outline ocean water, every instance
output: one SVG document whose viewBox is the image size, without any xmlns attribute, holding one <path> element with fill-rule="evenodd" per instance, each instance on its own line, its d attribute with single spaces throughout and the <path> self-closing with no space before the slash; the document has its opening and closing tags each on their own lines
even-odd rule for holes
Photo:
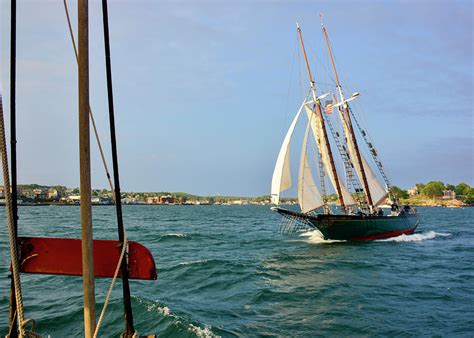
<svg viewBox="0 0 474 338">
<path fill-rule="evenodd" d="M 178 337 L 257 336 L 474 336 L 474 209 L 418 208 L 423 220 L 415 234 L 367 243 L 325 241 L 315 232 L 287 236 L 278 232 L 279 216 L 264 206 L 124 206 L 124 215 L 129 239 L 145 244 L 154 255 L 158 270 L 158 281 L 131 281 L 135 326 L 139 333 Z M 37 333 L 58 337 L 83 336 L 82 283 L 81 277 L 71 277 L 21 274 L 26 318 L 35 319 Z M 19 233 L 24 236 L 80 237 L 79 207 L 50 206 L 46 207 L 20 207 Z M 5 334 L 7 326 L 9 290 L 8 268 L 9 260 L 3 207 L 0 211 L 1 282 L 0 289 L 0 334 Z M 101 328 L 101 336 L 119 336 L 123 327 L 120 280 L 118 281 Z M 93 207 L 95 239 L 116 239 L 114 206 Z M 108 279 L 96 279 L 96 298 L 98 309 L 102 305 L 109 283 Z"/>
</svg>

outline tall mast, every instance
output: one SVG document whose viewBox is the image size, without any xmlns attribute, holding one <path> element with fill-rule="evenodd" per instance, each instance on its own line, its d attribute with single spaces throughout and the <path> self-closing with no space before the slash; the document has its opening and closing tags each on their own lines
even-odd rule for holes
<svg viewBox="0 0 474 338">
<path fill-rule="evenodd" d="M 310 82 L 310 86 L 313 98 L 313 100 L 315 103 L 318 116 L 320 118 L 323 134 L 324 141 L 328 150 L 328 153 L 330 161 L 331 169 L 334 177 L 337 195 L 343 212 L 344 213 L 347 211 L 345 206 L 341 188 L 339 179 L 335 165 L 330 144 L 326 129 L 325 124 L 324 118 L 321 110 L 321 106 L 318 98 L 317 97 L 315 87 L 310 68 L 306 53 L 301 31 L 299 24 L 297 24 L 297 30 L 300 42 L 304 57 L 309 78 Z"/>
<path fill-rule="evenodd" d="M 111 138 L 112 153 L 114 182 L 114 190 L 116 209 L 119 238 L 121 246 L 125 245 L 124 241 L 125 237 L 125 231 L 123 222 L 122 209 L 120 186 L 116 140 L 114 108 L 112 81 L 109 35 L 108 12 L 107 0 L 102 0 L 103 18 L 105 53 L 107 82 L 109 113 L 109 118 Z M 127 259 L 122 259 L 121 265 L 121 269 L 123 292 L 124 307 L 125 327 L 124 337 L 129 337 L 133 336 L 135 332 L 133 322 L 133 317 L 130 294 L 130 289 L 128 277 L 128 268 Z"/>
<path fill-rule="evenodd" d="M 88 0 L 78 0 L 78 65 L 79 129 L 80 173 L 80 202 L 81 216 L 82 238 L 82 256 L 83 278 L 84 304 L 84 334 L 86 338 L 93 337 L 95 328 L 95 299 L 94 280 L 93 257 L 92 217 L 91 206 L 91 185 L 90 162 L 90 140 L 89 117 L 89 78 L 88 23 Z"/>
<path fill-rule="evenodd" d="M 367 179 L 360 152 L 355 135 L 350 116 L 348 104 L 345 100 L 334 61 L 327 34 L 326 29 L 322 21 L 322 15 L 321 20 L 322 31 L 324 36 L 331 62 L 332 66 L 335 76 L 336 84 L 340 98 L 341 102 L 343 102 L 343 108 L 345 117 L 348 127 L 354 146 L 358 163 L 360 168 L 362 178 L 365 192 L 370 209 L 374 208 L 373 207 L 373 202 Z"/>
</svg>

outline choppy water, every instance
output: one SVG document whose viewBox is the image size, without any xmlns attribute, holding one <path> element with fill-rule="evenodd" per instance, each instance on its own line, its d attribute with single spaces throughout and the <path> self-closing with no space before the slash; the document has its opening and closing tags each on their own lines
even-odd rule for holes
<svg viewBox="0 0 474 338">
<path fill-rule="evenodd" d="M 335 335 L 474 336 L 474 209 L 418 208 L 424 219 L 418 231 L 413 235 L 361 244 L 324 241 L 315 232 L 289 236 L 278 233 L 279 216 L 267 207 L 257 206 L 124 206 L 124 214 L 130 239 L 143 243 L 153 252 L 158 268 L 158 281 L 131 281 L 135 326 L 141 334 L 159 333 L 165 336 L 197 337 L 218 336 L 304 336 Z M 83 335 L 82 280 L 77 277 L 22 275 L 22 280 L 26 317 L 37 320 L 37 332 L 58 337 Z M 79 207 L 20 207 L 20 236 L 80 237 Z M 0 311 L 1 334 L 5 333 L 8 314 L 8 254 L 3 207 L 0 211 L 1 260 Z M 118 282 L 101 332 L 105 336 L 118 336 L 123 327 L 120 282 Z M 94 238 L 115 239 L 114 207 L 94 207 Z M 102 306 L 109 280 L 96 280 L 97 303 Z"/>
</svg>

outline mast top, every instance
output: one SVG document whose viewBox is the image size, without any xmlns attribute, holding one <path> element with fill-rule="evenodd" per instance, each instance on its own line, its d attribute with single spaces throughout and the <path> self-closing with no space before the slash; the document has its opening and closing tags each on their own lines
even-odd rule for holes
<svg viewBox="0 0 474 338">
<path fill-rule="evenodd" d="M 323 16 L 321 12 L 319 13 L 321 25 L 324 30 Z"/>
</svg>

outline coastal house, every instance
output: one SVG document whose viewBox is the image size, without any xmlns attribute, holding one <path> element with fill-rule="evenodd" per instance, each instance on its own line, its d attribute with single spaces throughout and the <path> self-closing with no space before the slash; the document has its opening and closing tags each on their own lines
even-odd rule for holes
<svg viewBox="0 0 474 338">
<path fill-rule="evenodd" d="M 146 201 L 147 204 L 160 204 L 160 198 L 158 197 L 148 197 Z"/>
<path fill-rule="evenodd" d="M 442 199 L 455 199 L 456 197 L 456 193 L 452 190 L 443 190 L 443 195 Z"/>
<path fill-rule="evenodd" d="M 27 198 L 34 199 L 35 197 L 35 195 L 33 189 L 22 189 L 21 193 L 18 193 L 18 196 L 22 196 Z"/>
<path fill-rule="evenodd" d="M 46 197 L 48 199 L 57 199 L 61 197 L 60 193 L 56 189 L 52 188 L 50 188 L 47 190 Z"/>
<path fill-rule="evenodd" d="M 419 187 L 415 186 L 411 188 L 407 190 L 407 191 L 409 195 L 410 196 L 414 196 L 419 194 L 418 188 Z"/>
<path fill-rule="evenodd" d="M 68 203 L 79 204 L 80 202 L 80 195 L 69 195 L 71 196 L 67 196 L 66 200 Z"/>
<path fill-rule="evenodd" d="M 47 195 L 47 189 L 43 188 L 37 188 L 33 189 L 33 194 L 35 199 L 46 199 Z"/>
</svg>

